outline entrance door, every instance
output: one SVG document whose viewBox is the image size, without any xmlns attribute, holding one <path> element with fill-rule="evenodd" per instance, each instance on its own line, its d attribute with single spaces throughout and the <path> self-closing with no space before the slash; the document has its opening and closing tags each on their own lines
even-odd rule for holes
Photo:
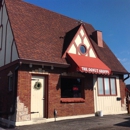
<svg viewBox="0 0 130 130">
<path fill-rule="evenodd" d="M 44 97 L 45 81 L 45 77 L 39 76 L 32 76 L 31 83 L 31 119 L 34 118 L 44 118 L 44 99 L 45 101 Z"/>
</svg>

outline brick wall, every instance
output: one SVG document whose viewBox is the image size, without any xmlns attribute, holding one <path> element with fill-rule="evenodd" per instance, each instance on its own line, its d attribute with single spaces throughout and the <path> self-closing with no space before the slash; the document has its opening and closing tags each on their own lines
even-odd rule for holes
<svg viewBox="0 0 130 130">
<path fill-rule="evenodd" d="M 56 73 L 51 73 L 48 77 L 48 86 L 46 86 L 48 90 L 48 116 L 49 118 L 54 117 L 53 113 L 55 108 L 58 112 L 58 116 L 68 116 L 77 115 L 90 114 L 94 113 L 94 105 L 93 92 L 92 87 L 93 89 L 92 77 L 86 77 L 85 82 L 84 95 L 85 93 L 85 102 L 83 103 L 61 103 L 60 101 L 61 97 L 60 80 L 60 74 Z M 31 85 L 31 81 L 28 79 L 31 79 L 31 74 L 28 73 L 28 71 L 19 71 L 18 74 L 19 81 L 18 82 L 18 93 L 17 95 L 19 96 L 20 100 L 29 110 L 30 113 L 30 103 L 31 91 L 30 87 Z M 26 87 L 25 85 L 26 82 Z M 47 110 L 46 111 L 47 113 Z"/>
<path fill-rule="evenodd" d="M 8 80 L 8 75 L 11 71 L 13 74 L 13 83 L 14 81 L 14 77 L 15 69 L 17 66 L 18 65 L 15 65 L 11 66 L 5 69 L 4 67 L 4 69 L 0 71 L 0 108 L 1 106 L 0 111 L 2 112 L 1 117 L 8 118 L 8 116 L 10 112 L 10 108 L 13 106 L 15 98 L 14 96 L 14 92 L 16 85 L 15 87 L 15 82 L 13 85 L 13 90 L 11 91 L 9 91 Z"/>
<path fill-rule="evenodd" d="M 31 99 L 30 101 L 31 93 L 31 74 L 27 71 L 19 71 L 18 74 L 18 86 L 17 95 L 22 103 L 24 103 L 24 104 L 28 109 L 30 113 L 30 106 L 31 102 L 30 104 Z"/>
<path fill-rule="evenodd" d="M 17 100 L 17 98 L 19 103 L 20 101 L 20 105 L 17 104 L 17 108 L 15 109 L 19 109 L 19 108 L 22 103 L 24 107 L 23 109 L 27 108 L 26 110 L 26 114 L 29 113 L 30 113 L 30 103 L 31 85 L 31 76 L 28 71 L 23 71 L 22 69 L 20 72 L 19 70 L 17 75 L 15 75 L 15 69 L 20 65 L 12 65 L 14 66 L 9 66 L 9 67 L 0 71 L 0 102 L 1 106 L 0 111 L 2 111 L 1 117 L 3 117 L 7 119 L 10 114 L 11 110 L 10 109 L 16 104 L 14 104 Z M 13 74 L 13 90 L 11 91 L 9 91 L 8 87 L 8 75 L 11 71 Z M 16 113 L 12 116 L 12 120 L 17 120 L 17 115 Z M 17 79 L 18 79 L 18 81 L 14 81 Z M 17 111 L 18 113 L 18 110 Z"/>
<path fill-rule="evenodd" d="M 84 92 L 85 102 L 81 103 L 61 103 L 60 101 L 61 97 L 60 80 L 60 75 L 62 71 L 63 70 L 58 69 L 50 70 L 50 68 L 46 68 L 49 70 L 47 70 L 50 74 L 45 78 L 49 81 L 46 82 L 46 90 L 48 90 L 48 94 L 47 95 L 48 99 L 48 103 L 46 103 L 46 109 L 48 109 L 45 114 L 47 118 L 47 112 L 49 118 L 53 117 L 53 113 L 55 108 L 58 112 L 58 116 L 68 116 L 77 115 L 90 114 L 94 113 L 94 108 L 93 89 L 92 91 L 93 85 L 92 79 L 91 75 L 90 77 L 86 75 L 85 81 L 84 83 L 85 87 L 84 88 Z M 29 68 L 28 65 L 22 65 L 19 69 L 17 77 L 18 79 L 18 81 L 15 87 L 16 88 L 17 86 L 17 91 L 16 95 L 17 99 L 17 111 L 16 115 L 12 116 L 11 120 L 21 121 L 26 120 L 30 120 L 30 116 L 31 94 L 31 73 L 28 72 L 38 68 L 38 66 L 32 67 L 34 68 Z M 14 65 L 14 66 L 7 68 L 9 69 L 4 69 L 4 70 L 0 72 L 0 94 L 4 96 L 0 96 L 0 102 L 2 102 L 2 109 L 6 111 L 7 112 L 11 111 L 9 110 L 14 100 L 13 94 L 8 92 L 8 77 L 7 75 L 11 70 L 13 74 L 17 65 Z M 5 118 L 8 118 L 8 114 L 3 116 L 5 116 Z M 25 118 L 24 112 L 27 116 Z"/>
<path fill-rule="evenodd" d="M 49 79 L 49 83 L 48 88 L 49 86 L 49 93 L 48 97 L 49 95 L 48 102 L 49 100 L 48 107 L 49 105 L 48 116 L 49 118 L 54 116 L 53 113 L 55 108 L 58 112 L 58 115 L 59 117 L 64 116 L 81 115 L 86 114 L 93 114 L 94 112 L 94 99 L 93 92 L 92 87 L 93 89 L 93 83 L 92 76 L 86 76 L 85 81 L 85 86 L 84 90 L 85 98 L 85 102 L 83 103 L 61 103 L 60 100 L 61 96 L 60 81 L 60 75 L 56 74 L 50 74 Z"/>
<path fill-rule="evenodd" d="M 120 87 L 121 99 L 121 104 L 125 104 L 125 100 L 124 100 L 126 97 L 125 92 L 125 88 L 126 86 L 123 80 L 123 77 L 120 77 L 119 81 L 120 83 Z"/>
</svg>

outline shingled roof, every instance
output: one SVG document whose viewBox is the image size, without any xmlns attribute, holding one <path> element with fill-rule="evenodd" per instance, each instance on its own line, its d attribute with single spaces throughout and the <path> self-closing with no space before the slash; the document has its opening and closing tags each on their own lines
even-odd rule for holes
<svg viewBox="0 0 130 130">
<path fill-rule="evenodd" d="M 79 24 L 77 20 L 70 18 L 54 12 L 44 9 L 28 3 L 24 2 L 20 0 L 5 0 L 8 14 L 10 22 L 18 50 L 19 58 L 21 59 L 25 59 L 37 61 L 42 61 L 50 63 L 54 63 L 67 65 L 68 64 L 66 60 L 62 58 L 62 53 L 63 55 L 64 49 L 68 46 L 64 45 L 65 37 L 70 31 L 77 27 L 78 29 Z M 86 31 L 90 37 L 91 42 L 98 56 L 112 71 L 122 73 L 128 73 L 115 56 L 106 44 L 104 42 L 104 47 L 99 47 L 91 37 L 92 33 L 96 30 L 90 24 L 86 23 L 84 23 L 84 27 Z"/>
</svg>

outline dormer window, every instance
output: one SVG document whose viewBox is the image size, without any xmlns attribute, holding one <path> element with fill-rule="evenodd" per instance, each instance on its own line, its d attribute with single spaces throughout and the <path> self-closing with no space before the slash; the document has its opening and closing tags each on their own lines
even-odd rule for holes
<svg viewBox="0 0 130 130">
<path fill-rule="evenodd" d="M 86 54 L 87 49 L 86 48 L 84 45 L 80 45 L 80 53 L 82 54 Z"/>
</svg>

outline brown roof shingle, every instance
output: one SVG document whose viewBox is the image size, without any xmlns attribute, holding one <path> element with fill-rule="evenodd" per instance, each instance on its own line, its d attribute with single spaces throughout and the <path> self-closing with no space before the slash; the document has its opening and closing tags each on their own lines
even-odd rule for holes
<svg viewBox="0 0 130 130">
<path fill-rule="evenodd" d="M 76 20 L 62 15 L 33 5 L 19 0 L 5 0 L 8 13 L 10 22 L 14 35 L 18 51 L 19 57 L 23 59 L 40 60 L 38 61 L 52 62 L 60 64 L 67 64 L 66 60 L 62 58 L 62 55 L 66 46 L 64 44 L 64 38 L 68 32 L 80 25 L 79 24 Z M 104 42 L 104 48 L 98 47 L 98 45 L 93 41 L 91 37 L 90 38 L 93 46 L 99 57 L 108 67 L 112 69 L 112 71 L 124 73 L 128 73 L 108 47 Z M 93 35 L 92 34 L 95 30 L 90 24 L 86 23 L 85 24 L 84 26 L 89 36 Z"/>
</svg>

